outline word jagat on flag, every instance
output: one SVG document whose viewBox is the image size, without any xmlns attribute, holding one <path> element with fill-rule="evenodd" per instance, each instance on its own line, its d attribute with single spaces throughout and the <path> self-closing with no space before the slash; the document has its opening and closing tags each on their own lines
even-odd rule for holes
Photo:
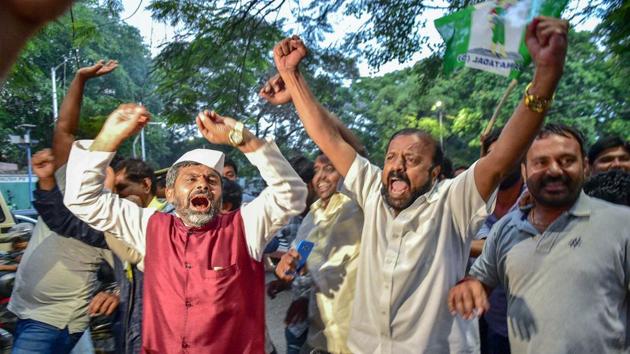
<svg viewBox="0 0 630 354">
<path fill-rule="evenodd" d="M 525 31 L 527 26 L 533 18 L 540 15 L 552 17 L 559 17 L 569 0 L 501 0 L 499 1 L 488 1 L 469 6 L 459 11 L 440 18 L 434 22 L 437 29 L 447 46 L 444 58 L 444 74 L 448 75 L 458 68 L 467 67 L 478 69 L 513 78 L 517 78 L 523 70 L 531 61 L 525 42 Z"/>
</svg>

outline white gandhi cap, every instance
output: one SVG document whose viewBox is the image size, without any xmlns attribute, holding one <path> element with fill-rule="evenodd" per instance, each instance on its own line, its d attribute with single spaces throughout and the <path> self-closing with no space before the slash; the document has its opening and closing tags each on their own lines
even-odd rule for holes
<svg viewBox="0 0 630 354">
<path fill-rule="evenodd" d="M 199 163 L 207 166 L 217 171 L 221 176 L 223 172 L 224 160 L 224 154 L 219 151 L 208 149 L 195 149 L 188 152 L 181 156 L 173 165 L 181 162 L 188 161 Z"/>
</svg>

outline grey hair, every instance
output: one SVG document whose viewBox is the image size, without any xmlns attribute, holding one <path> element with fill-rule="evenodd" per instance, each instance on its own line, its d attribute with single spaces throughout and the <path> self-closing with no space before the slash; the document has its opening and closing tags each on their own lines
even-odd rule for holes
<svg viewBox="0 0 630 354">
<path fill-rule="evenodd" d="M 170 167 L 167 173 L 166 178 L 166 188 L 173 188 L 176 180 L 178 176 L 180 170 L 185 167 L 201 165 L 201 164 L 196 162 L 190 161 L 181 161 Z"/>
</svg>

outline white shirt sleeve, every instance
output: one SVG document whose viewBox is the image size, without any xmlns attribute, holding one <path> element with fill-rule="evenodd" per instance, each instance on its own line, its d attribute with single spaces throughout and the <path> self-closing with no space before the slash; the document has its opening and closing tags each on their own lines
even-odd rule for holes
<svg viewBox="0 0 630 354">
<path fill-rule="evenodd" d="M 149 219 L 156 209 L 151 208 L 142 208 L 131 202 L 121 198 L 116 194 L 104 190 L 105 171 L 115 153 L 95 151 L 88 151 L 93 141 L 87 140 L 75 142 L 72 147 L 67 165 L 66 184 L 66 192 L 63 201 L 70 211 L 93 228 L 104 232 L 108 232 L 129 244 L 144 255 L 146 247 L 146 232 Z"/>
<path fill-rule="evenodd" d="M 475 239 L 476 234 L 489 214 L 493 211 L 496 201 L 497 189 L 492 193 L 487 202 L 483 199 L 478 190 L 475 182 L 474 171 L 477 166 L 477 161 L 470 168 L 452 180 L 450 188 L 448 192 L 448 204 L 453 216 L 453 221 L 464 241 Z"/>
<path fill-rule="evenodd" d="M 257 260 L 261 259 L 266 244 L 280 228 L 286 224 L 290 217 L 302 213 L 306 207 L 307 188 L 305 184 L 283 156 L 274 142 L 269 141 L 256 151 L 245 154 L 248 159 L 259 171 L 263 180 L 267 183 L 268 187 L 264 189 L 260 195 L 241 209 L 248 249 L 251 257 Z"/>
<path fill-rule="evenodd" d="M 344 193 L 351 197 L 363 209 L 369 195 L 373 193 L 380 193 L 379 191 L 382 185 L 381 178 L 382 171 L 378 167 L 373 165 L 365 158 L 357 154 L 344 180 Z"/>
</svg>

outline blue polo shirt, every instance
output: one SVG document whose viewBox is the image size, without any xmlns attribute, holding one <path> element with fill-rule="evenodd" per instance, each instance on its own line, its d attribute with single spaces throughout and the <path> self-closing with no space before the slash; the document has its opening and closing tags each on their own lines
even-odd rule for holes
<svg viewBox="0 0 630 354">
<path fill-rule="evenodd" d="M 528 211 L 514 210 L 495 224 L 484 246 L 483 252 L 471 268 L 470 275 L 492 288 L 502 284 L 506 292 L 508 303 L 508 326 L 511 349 L 515 353 L 627 353 L 630 349 L 629 325 L 630 273 L 630 208 L 609 203 L 581 193 L 573 207 L 555 220 L 543 233 L 539 233 L 527 220 Z"/>
</svg>

